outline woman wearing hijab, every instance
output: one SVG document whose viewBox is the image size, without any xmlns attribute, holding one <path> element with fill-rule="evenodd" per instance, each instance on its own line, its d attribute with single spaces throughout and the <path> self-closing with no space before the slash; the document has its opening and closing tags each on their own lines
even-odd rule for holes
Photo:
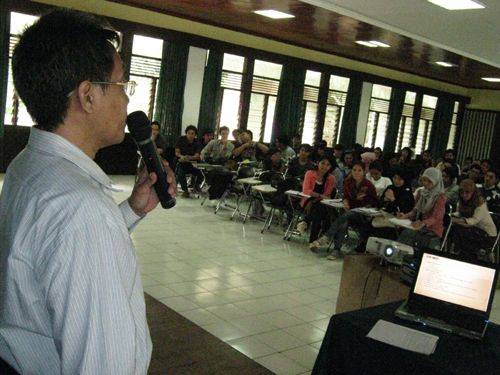
<svg viewBox="0 0 500 375">
<path fill-rule="evenodd" d="M 371 236 L 396 240 L 398 236 L 394 225 L 388 219 L 395 217 L 398 212 L 409 213 L 413 208 L 415 203 L 413 194 L 411 188 L 411 176 L 402 168 L 394 169 L 393 184 L 386 188 L 378 202 L 377 208 L 387 214 L 381 216 L 375 217 L 371 223 L 372 228 L 370 229 Z"/>
<path fill-rule="evenodd" d="M 449 250 L 460 254 L 460 257 L 465 260 L 473 260 L 477 259 L 477 252 L 483 248 L 491 247 L 495 241 L 497 234 L 497 230 L 489 212 L 486 202 L 481 195 L 474 181 L 469 179 L 464 179 L 459 186 L 459 191 L 460 197 L 458 203 L 457 211 L 453 215 L 452 221 L 454 224 L 451 231 L 448 236 L 447 246 Z"/>
<path fill-rule="evenodd" d="M 415 205 L 412 211 L 406 213 L 398 212 L 397 217 L 401 219 L 413 219 L 412 225 L 413 229 L 405 229 L 398 238 L 398 242 L 421 248 L 439 248 L 443 232 L 443 219 L 445 211 L 446 194 L 444 188 L 441 171 L 435 168 L 428 168 L 423 173 L 421 179 L 424 188 L 418 192 Z"/>
</svg>

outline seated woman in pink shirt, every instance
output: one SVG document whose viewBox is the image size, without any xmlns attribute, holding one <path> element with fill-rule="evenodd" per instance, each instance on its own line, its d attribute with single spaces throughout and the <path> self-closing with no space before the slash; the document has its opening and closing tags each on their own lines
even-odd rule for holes
<svg viewBox="0 0 500 375">
<path fill-rule="evenodd" d="M 326 205 L 321 204 L 321 200 L 330 198 L 334 190 L 335 178 L 331 173 L 336 164 L 331 156 L 323 154 L 319 159 L 316 170 L 306 171 L 302 192 L 312 197 L 307 199 L 305 198 L 301 201 L 301 205 L 304 209 L 305 215 L 303 219 L 297 226 L 297 230 L 302 234 L 306 231 L 307 227 L 311 225 L 309 242 L 314 242 L 318 237 L 320 230 L 327 231 L 331 223 Z"/>
</svg>

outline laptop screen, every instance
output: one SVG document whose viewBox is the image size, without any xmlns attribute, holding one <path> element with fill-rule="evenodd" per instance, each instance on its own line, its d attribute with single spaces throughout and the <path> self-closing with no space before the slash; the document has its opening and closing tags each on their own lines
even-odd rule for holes
<svg viewBox="0 0 500 375">
<path fill-rule="evenodd" d="M 479 265 L 453 259 L 443 256 L 427 253 L 423 253 L 421 262 L 413 293 L 472 309 L 487 312 L 492 290 L 495 286 L 495 269 Z"/>
</svg>

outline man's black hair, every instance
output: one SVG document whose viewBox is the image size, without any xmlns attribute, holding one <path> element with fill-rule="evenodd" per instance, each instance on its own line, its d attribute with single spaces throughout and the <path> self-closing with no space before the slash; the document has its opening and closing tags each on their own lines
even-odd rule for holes
<svg viewBox="0 0 500 375">
<path fill-rule="evenodd" d="M 120 42 L 119 34 L 111 28 L 107 21 L 99 17 L 86 13 L 65 9 L 55 9 L 39 19 L 25 30 L 13 51 L 12 62 L 13 79 L 16 90 L 26 107 L 33 120 L 39 128 L 48 131 L 53 131 L 65 120 L 70 104 L 70 95 L 84 80 L 99 82 L 105 82 L 109 81 L 114 69 L 114 55 Z M 103 85 L 103 91 L 107 86 Z"/>
</svg>

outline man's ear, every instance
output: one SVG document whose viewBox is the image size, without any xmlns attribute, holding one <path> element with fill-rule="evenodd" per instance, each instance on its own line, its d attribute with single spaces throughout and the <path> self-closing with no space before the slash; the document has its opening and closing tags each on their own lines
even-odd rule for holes
<svg viewBox="0 0 500 375">
<path fill-rule="evenodd" d="M 85 112 L 92 113 L 94 110 L 93 106 L 95 98 L 95 90 L 93 90 L 94 86 L 91 82 L 86 80 L 81 82 L 78 87 L 77 93 L 78 99 L 82 108 Z"/>
</svg>

